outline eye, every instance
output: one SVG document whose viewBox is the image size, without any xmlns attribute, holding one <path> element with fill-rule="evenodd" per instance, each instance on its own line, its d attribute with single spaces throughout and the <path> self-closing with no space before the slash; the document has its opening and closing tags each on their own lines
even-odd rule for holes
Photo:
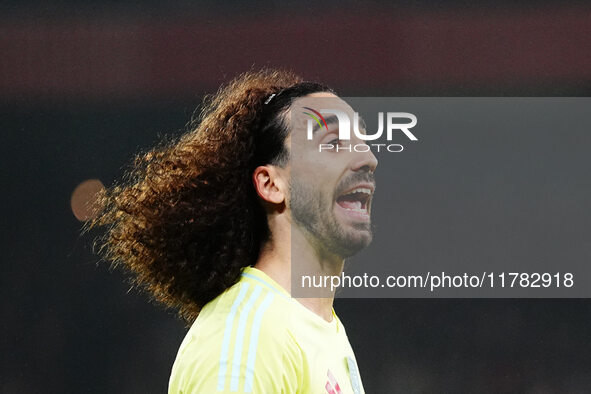
<svg viewBox="0 0 591 394">
<path fill-rule="evenodd" d="M 332 140 L 327 144 L 336 145 L 340 144 L 341 140 L 338 138 L 336 138 Z"/>
</svg>

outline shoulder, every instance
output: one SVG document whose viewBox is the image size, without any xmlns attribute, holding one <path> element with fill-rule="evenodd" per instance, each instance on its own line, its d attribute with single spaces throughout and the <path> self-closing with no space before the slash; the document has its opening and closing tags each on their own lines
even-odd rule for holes
<svg viewBox="0 0 591 394">
<path fill-rule="evenodd" d="M 290 305 L 292 301 L 259 283 L 243 280 L 238 283 L 206 306 L 191 328 L 182 344 L 173 367 L 168 393 L 227 392 L 296 392 L 302 361 L 301 351 L 290 330 Z"/>
</svg>

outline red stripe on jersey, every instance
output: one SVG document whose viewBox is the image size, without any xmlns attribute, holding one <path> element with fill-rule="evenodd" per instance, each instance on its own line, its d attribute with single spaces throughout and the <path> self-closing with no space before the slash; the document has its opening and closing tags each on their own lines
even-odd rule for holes
<svg viewBox="0 0 591 394">
<path fill-rule="evenodd" d="M 336 389 L 336 393 L 338 394 L 342 394 L 342 392 L 338 383 L 336 380 L 336 379 L 330 370 L 328 370 L 327 373 L 329 379 L 331 383 L 334 387 Z"/>
<path fill-rule="evenodd" d="M 336 394 L 330 383 L 330 382 L 327 381 L 325 386 L 326 390 L 328 393 L 329 394 Z"/>
</svg>

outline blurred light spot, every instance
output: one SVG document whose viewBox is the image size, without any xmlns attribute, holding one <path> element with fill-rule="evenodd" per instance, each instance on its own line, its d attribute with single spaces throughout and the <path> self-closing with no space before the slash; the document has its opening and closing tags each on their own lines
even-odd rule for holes
<svg viewBox="0 0 591 394">
<path fill-rule="evenodd" d="M 97 216 L 101 207 L 98 198 L 105 189 L 105 188 L 101 181 L 97 179 L 89 179 L 80 183 L 74 190 L 71 197 L 71 208 L 74 215 L 78 220 L 83 221 L 89 220 Z"/>
</svg>

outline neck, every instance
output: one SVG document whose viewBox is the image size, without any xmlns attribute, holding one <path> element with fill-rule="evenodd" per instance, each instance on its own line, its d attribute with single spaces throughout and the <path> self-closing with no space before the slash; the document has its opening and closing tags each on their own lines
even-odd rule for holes
<svg viewBox="0 0 591 394">
<path fill-rule="evenodd" d="M 312 277 L 341 276 L 345 260 L 336 256 L 321 253 L 309 242 L 304 233 L 294 226 L 293 233 L 290 227 L 288 231 L 274 231 L 271 239 L 263 245 L 260 255 L 255 267 L 265 273 L 291 294 L 292 290 L 292 272 L 299 282 L 302 275 L 308 275 Z M 297 288 L 297 292 L 304 296 L 296 298 L 298 302 L 325 320 L 331 322 L 333 318 L 334 291 L 330 290 L 330 280 L 327 281 L 328 288 Z"/>
</svg>

